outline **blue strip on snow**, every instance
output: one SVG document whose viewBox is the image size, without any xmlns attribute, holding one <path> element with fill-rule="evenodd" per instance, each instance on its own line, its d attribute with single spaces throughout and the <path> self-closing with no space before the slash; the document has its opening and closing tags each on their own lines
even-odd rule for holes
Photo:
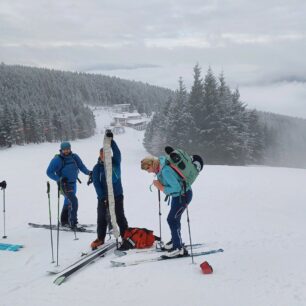
<svg viewBox="0 0 306 306">
<path fill-rule="evenodd" d="M 14 244 L 10 244 L 0 243 L 0 250 L 4 250 L 16 252 L 16 251 L 20 251 L 18 250 L 24 246 L 22 245 Z"/>
</svg>

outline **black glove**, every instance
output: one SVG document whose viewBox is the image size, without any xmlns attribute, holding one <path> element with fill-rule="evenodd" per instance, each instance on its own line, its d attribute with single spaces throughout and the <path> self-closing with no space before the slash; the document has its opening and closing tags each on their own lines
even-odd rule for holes
<svg viewBox="0 0 306 306">
<path fill-rule="evenodd" d="M 0 185 L 1 189 L 6 189 L 7 185 L 6 181 L 2 181 L 1 183 L 0 181 Z"/>
<path fill-rule="evenodd" d="M 89 177 L 87 183 L 88 187 L 92 182 L 93 184 L 93 180 L 92 176 L 93 172 L 91 170 L 88 175 L 89 175 Z"/>
<path fill-rule="evenodd" d="M 107 129 L 105 133 L 106 136 L 113 139 L 113 134 L 111 130 L 109 129 Z"/>
<path fill-rule="evenodd" d="M 64 178 L 61 178 L 60 182 L 63 184 L 67 184 L 68 182 L 68 178 L 66 177 L 62 177 Z"/>
</svg>

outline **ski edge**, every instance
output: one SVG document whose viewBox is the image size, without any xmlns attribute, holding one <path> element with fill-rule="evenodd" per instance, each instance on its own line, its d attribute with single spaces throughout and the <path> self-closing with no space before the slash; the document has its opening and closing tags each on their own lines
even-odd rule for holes
<svg viewBox="0 0 306 306">
<path fill-rule="evenodd" d="M 124 267 L 138 265 L 144 263 L 155 262 L 159 261 L 176 259 L 189 258 L 193 256 L 191 254 L 187 254 L 189 255 L 185 256 L 170 258 L 161 256 L 147 259 L 142 260 L 138 260 L 127 262 L 112 260 L 110 262 L 113 268 L 114 267 Z M 219 249 L 218 249 L 206 251 L 194 253 L 193 254 L 194 257 L 201 256 L 224 252 L 225 251 L 221 248 Z"/>
</svg>

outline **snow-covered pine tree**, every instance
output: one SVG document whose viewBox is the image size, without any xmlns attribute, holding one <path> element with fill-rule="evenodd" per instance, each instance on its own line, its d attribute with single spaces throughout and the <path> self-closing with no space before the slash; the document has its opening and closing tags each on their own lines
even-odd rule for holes
<svg viewBox="0 0 306 306">
<path fill-rule="evenodd" d="M 188 94 L 183 81 L 182 76 L 179 79 L 179 87 L 177 91 L 174 99 L 169 108 L 169 112 L 167 124 L 166 129 L 166 134 L 167 142 L 166 144 L 176 148 L 184 149 L 191 154 L 193 151 L 193 146 L 192 141 L 193 131 L 195 127 L 195 124 L 190 112 L 190 108 L 188 98 Z"/>
<path fill-rule="evenodd" d="M 201 75 L 201 69 L 198 63 L 193 69 L 194 75 L 194 79 L 189 96 L 189 103 L 188 103 L 191 116 L 193 118 L 194 126 L 192 133 L 190 133 L 190 141 L 192 145 L 193 150 L 198 152 L 202 149 L 199 143 L 201 129 L 200 126 L 203 119 L 203 115 L 206 111 L 203 102 L 204 96 L 204 92 L 203 81 Z"/>
</svg>

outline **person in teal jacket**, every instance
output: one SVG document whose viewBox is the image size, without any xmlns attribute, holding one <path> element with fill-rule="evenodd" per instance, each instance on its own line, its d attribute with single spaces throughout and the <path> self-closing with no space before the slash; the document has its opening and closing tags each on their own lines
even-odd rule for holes
<svg viewBox="0 0 306 306">
<path fill-rule="evenodd" d="M 141 162 L 141 169 L 145 170 L 149 173 L 155 173 L 158 179 L 153 181 L 154 186 L 159 190 L 172 197 L 171 202 L 171 207 L 167 219 L 170 229 L 172 239 L 165 245 L 165 249 L 169 251 L 166 256 L 170 257 L 183 256 L 187 254 L 187 250 L 184 248 L 181 237 L 181 217 L 187 206 L 192 201 L 192 190 L 190 186 L 187 186 L 186 191 L 184 190 L 181 178 L 171 167 L 164 156 L 158 157 L 160 158 L 150 157 L 145 158 Z"/>
</svg>

